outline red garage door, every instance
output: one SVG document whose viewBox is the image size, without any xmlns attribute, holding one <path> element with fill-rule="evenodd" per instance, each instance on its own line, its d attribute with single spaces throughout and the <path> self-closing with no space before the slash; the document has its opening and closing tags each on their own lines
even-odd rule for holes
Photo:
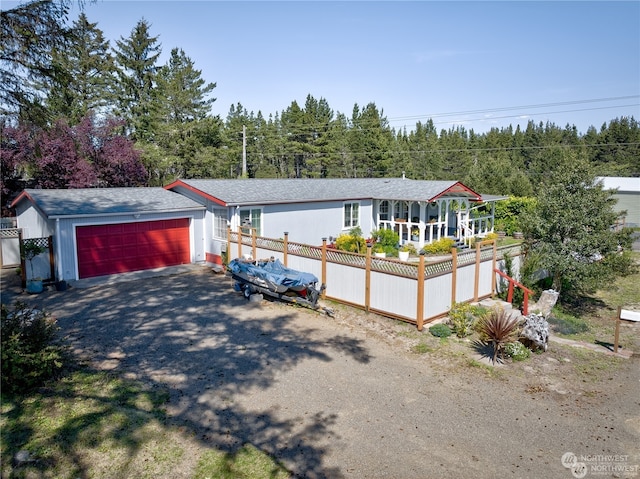
<svg viewBox="0 0 640 479">
<path fill-rule="evenodd" d="M 85 278 L 190 263 L 189 218 L 180 219 L 94 226 L 77 226 L 76 231 L 79 278 Z"/>
</svg>

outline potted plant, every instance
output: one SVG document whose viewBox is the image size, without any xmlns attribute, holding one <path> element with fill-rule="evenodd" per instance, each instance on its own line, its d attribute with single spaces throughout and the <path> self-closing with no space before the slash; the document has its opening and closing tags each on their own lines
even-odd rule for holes
<svg viewBox="0 0 640 479">
<path fill-rule="evenodd" d="M 405 243 L 404 245 L 400 247 L 398 255 L 400 260 L 403 261 L 408 261 L 410 253 L 415 253 L 416 249 L 413 245 L 409 243 Z"/>
<path fill-rule="evenodd" d="M 412 241 L 419 241 L 420 231 L 418 227 L 413 227 L 411 231 L 411 237 Z"/>
<path fill-rule="evenodd" d="M 47 250 L 45 247 L 39 245 L 34 241 L 28 241 L 23 244 L 22 253 L 22 258 L 30 264 L 31 276 L 26 282 L 26 290 L 30 293 L 41 293 L 43 290 L 42 278 L 35 277 L 33 267 L 33 259 Z"/>
<path fill-rule="evenodd" d="M 386 253 L 382 244 L 378 243 L 375 243 L 372 248 L 373 252 L 376 257 L 380 257 L 384 258 L 386 257 Z"/>
</svg>

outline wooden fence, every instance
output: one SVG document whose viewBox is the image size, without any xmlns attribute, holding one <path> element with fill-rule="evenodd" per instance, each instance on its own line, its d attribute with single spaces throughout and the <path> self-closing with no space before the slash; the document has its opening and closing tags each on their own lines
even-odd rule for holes
<svg viewBox="0 0 640 479">
<path fill-rule="evenodd" d="M 424 324 L 446 315 L 454 303 L 475 302 L 495 295 L 500 287 L 495 269 L 500 269 L 504 255 L 513 256 L 515 268 L 519 266 L 520 250 L 519 245 L 497 248 L 495 240 L 477 242 L 474 249 L 458 252 L 453 248 L 451 255 L 435 261 L 427 260 L 425 254 L 406 262 L 393 258 L 380 258 L 372 255 L 370 246 L 365 254 L 351 253 L 330 248 L 324 238 L 322 246 L 313 246 L 289 241 L 287 232 L 282 239 L 258 237 L 253 229 L 229 230 L 227 240 L 227 262 L 236 257 L 251 257 L 257 259 L 277 258 L 290 268 L 315 274 L 326 287 L 324 295 L 327 299 L 358 307 L 366 310 L 414 324 L 421 330 Z"/>
</svg>

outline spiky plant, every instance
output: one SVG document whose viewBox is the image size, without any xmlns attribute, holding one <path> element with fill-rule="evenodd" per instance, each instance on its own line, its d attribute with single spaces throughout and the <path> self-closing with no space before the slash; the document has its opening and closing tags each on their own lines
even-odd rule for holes
<svg viewBox="0 0 640 479">
<path fill-rule="evenodd" d="M 487 315 L 481 319 L 478 329 L 483 340 L 492 343 L 494 352 L 493 357 L 493 363 L 495 364 L 498 354 L 500 352 L 503 358 L 503 349 L 505 345 L 516 340 L 518 336 L 519 323 L 517 318 L 511 316 L 511 312 L 500 308 L 496 308 Z"/>
</svg>

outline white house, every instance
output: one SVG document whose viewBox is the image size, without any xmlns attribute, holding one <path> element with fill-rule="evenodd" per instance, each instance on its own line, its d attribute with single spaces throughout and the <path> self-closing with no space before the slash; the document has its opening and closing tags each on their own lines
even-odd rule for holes
<svg viewBox="0 0 640 479">
<path fill-rule="evenodd" d="M 604 189 L 614 191 L 613 197 L 618 201 L 613 209 L 618 212 L 626 211 L 626 215 L 624 219 L 625 226 L 636 227 L 640 226 L 640 178 L 636 177 L 599 177 L 597 180 L 602 183 Z"/>
<path fill-rule="evenodd" d="M 442 237 L 454 237 L 464 241 L 474 236 L 482 236 L 493 231 L 494 202 L 503 198 L 478 194 L 458 181 L 421 181 L 402 178 L 358 179 L 240 179 L 236 180 L 210 179 L 178 180 L 165 187 L 190 198 L 206 207 L 205 223 L 206 239 L 205 249 L 208 262 L 220 264 L 229 226 L 235 231 L 239 226 L 252 226 L 259 236 L 282 238 L 286 231 L 292 241 L 320 245 L 323 238 L 331 240 L 355 227 L 359 227 L 365 237 L 375 229 L 390 228 L 398 232 L 402 242 L 412 242 L 419 248 Z"/>
<path fill-rule="evenodd" d="M 26 189 L 11 205 L 16 209 L 18 228 L 22 228 L 24 239 L 53 236 L 56 280 L 71 280 L 188 263 L 221 263 L 229 226 L 235 230 L 241 225 L 254 227 L 260 236 L 282 238 L 286 232 L 292 242 L 320 245 L 323 238 L 331 240 L 357 226 L 366 237 L 375 229 L 389 228 L 399 232 L 401 243 L 412 242 L 418 248 L 443 237 L 454 237 L 462 241 L 493 231 L 493 204 L 502 197 L 481 195 L 457 181 L 420 181 L 401 178 L 380 179 L 293 179 L 179 180 L 163 188 L 102 188 L 54 190 Z"/>
</svg>

